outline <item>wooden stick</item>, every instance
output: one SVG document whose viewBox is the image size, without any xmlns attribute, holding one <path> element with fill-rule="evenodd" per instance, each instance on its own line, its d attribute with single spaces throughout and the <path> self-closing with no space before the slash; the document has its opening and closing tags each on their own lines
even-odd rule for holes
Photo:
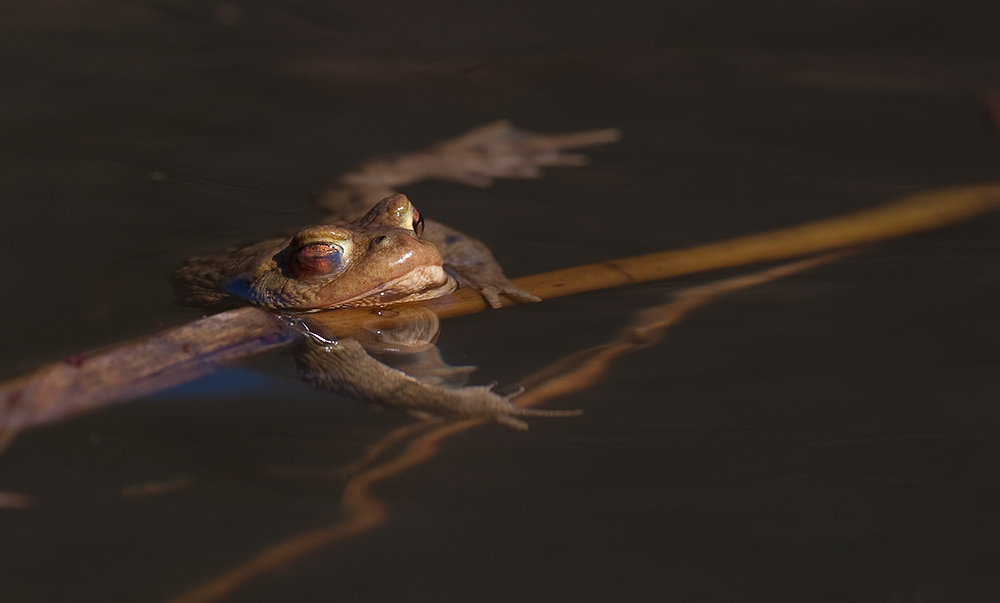
<svg viewBox="0 0 1000 603">
<path fill-rule="evenodd" d="M 60 420 L 79 413 L 144 396 L 213 373 L 220 367 L 250 355 L 282 347 L 298 335 L 273 315 L 255 308 L 240 308 L 208 317 L 144 338 L 131 341 L 111 348 L 68 357 L 61 362 L 50 364 L 35 372 L 0 385 L 0 434 Z"/>
</svg>

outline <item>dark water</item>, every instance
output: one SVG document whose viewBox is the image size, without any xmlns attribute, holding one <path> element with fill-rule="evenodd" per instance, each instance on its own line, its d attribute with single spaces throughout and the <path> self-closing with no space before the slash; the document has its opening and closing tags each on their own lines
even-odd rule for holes
<svg viewBox="0 0 1000 603">
<path fill-rule="evenodd" d="M 550 2 L 473 4 L 384 2 L 207 4 L 169 1 L 152 3 L 98 2 L 8 3 L 0 11 L 0 173 L 3 304 L 0 370 L 6 377 L 53 359 L 191 320 L 200 314 L 172 306 L 165 276 L 183 257 L 316 220 L 309 198 L 344 169 L 373 156 L 417 148 L 500 117 L 542 132 L 620 126 L 624 142 L 592 151 L 592 167 L 551 171 L 542 181 L 500 183 L 487 191 L 431 182 L 405 190 L 423 212 L 487 240 L 512 276 L 715 240 L 852 211 L 921 189 L 997 179 L 1000 147 L 977 97 L 984 88 L 1000 86 L 999 10 L 995 2 Z M 387 524 L 365 536 L 328 548 L 236 592 L 230 601 L 993 601 L 1000 595 L 1000 237 L 1000 215 L 874 247 L 867 253 L 715 302 L 670 331 L 661 344 L 626 358 L 596 387 L 554 403 L 587 411 L 579 419 L 535 420 L 527 434 L 491 426 L 450 439 L 437 459 L 376 488 L 393 512 Z M 0 601 L 161 601 L 177 595 L 291 534 L 338 520 L 342 481 L 266 477 L 261 468 L 339 465 L 405 419 L 312 391 L 291 379 L 288 359 L 274 358 L 165 394 L 24 435 L 0 456 L 0 489 L 31 494 L 33 509 L 0 511 Z M 638 311 L 696 278 L 584 295 L 448 321 L 440 342 L 448 359 L 480 366 L 479 380 L 508 383 L 571 350 L 607 340 Z M 195 486 L 153 498 L 122 498 L 122 487 L 184 477 Z"/>
</svg>

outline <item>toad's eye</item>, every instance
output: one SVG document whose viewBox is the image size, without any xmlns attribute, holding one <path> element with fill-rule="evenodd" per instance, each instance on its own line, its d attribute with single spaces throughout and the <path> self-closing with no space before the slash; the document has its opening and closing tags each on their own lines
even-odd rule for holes
<svg viewBox="0 0 1000 603">
<path fill-rule="evenodd" d="M 415 233 L 418 237 L 422 236 L 424 228 L 424 221 L 422 216 L 415 207 L 412 210 L 412 228 Z"/>
<path fill-rule="evenodd" d="M 323 243 L 314 243 L 303 246 L 293 253 L 290 264 L 293 273 L 298 277 L 302 277 L 331 274 L 336 272 L 341 268 L 343 257 L 341 249 L 334 245 Z"/>
</svg>

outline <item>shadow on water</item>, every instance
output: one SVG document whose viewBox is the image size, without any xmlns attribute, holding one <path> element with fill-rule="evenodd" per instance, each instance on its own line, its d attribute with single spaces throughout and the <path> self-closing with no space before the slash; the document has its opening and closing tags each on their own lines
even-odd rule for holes
<svg viewBox="0 0 1000 603">
<path fill-rule="evenodd" d="M 608 8 L 556 2 L 438 7 L 389 2 L 364 5 L 128 3 L 110 2 L 7 5 L 2 22 L 2 277 L 6 290 L 0 369 L 7 376 L 56 358 L 198 318 L 199 313 L 171 306 L 166 275 L 189 255 L 299 227 L 317 218 L 309 199 L 337 174 L 372 156 L 410 150 L 500 116 L 542 132 L 620 126 L 624 142 L 591 152 L 592 166 L 482 190 L 429 182 L 405 191 L 424 211 L 487 241 L 512 276 L 728 238 L 852 211 L 925 188 L 994 180 L 1000 168 L 999 146 L 977 96 L 1000 82 L 995 36 L 998 9 L 990 3 L 659 3 L 620 2 Z M 233 593 L 231 601 L 426 600 L 819 600 L 991 600 L 998 594 L 998 392 L 999 216 L 900 240 L 793 277 L 720 298 L 671 328 L 662 341 L 615 364 L 602 382 L 559 403 L 587 411 L 580 418 L 534 421 L 526 434 L 490 426 L 449 439 L 435 461 L 372 487 L 390 518 L 365 536 L 318 551 Z M 257 386 L 228 385 L 239 373 L 23 435 L 0 458 L 0 490 L 30 495 L 30 508 L 0 510 L 0 597 L 5 601 L 169 600 L 286 538 L 345 518 L 339 502 L 347 477 L 274 479 L 274 469 L 346 466 L 404 419 L 273 376 L 294 372 L 286 357 L 254 362 Z M 513 383 L 560 356 L 611 340 L 635 312 L 678 290 L 722 277 L 707 274 L 449 320 L 437 345 L 451 364 L 477 364 L 480 382 Z"/>
</svg>

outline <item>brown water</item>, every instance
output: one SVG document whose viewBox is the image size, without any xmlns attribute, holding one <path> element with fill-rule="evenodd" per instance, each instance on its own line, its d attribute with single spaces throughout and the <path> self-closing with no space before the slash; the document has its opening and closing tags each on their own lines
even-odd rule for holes
<svg viewBox="0 0 1000 603">
<path fill-rule="evenodd" d="M 1000 84 L 999 10 L 995 2 L 679 2 L 428 4 L 398 2 L 201 4 L 169 1 L 141 4 L 119 2 L 7 3 L 0 15 L 0 229 L 5 312 L 0 320 L 0 372 L 7 377 L 46 361 L 197 318 L 198 312 L 171 306 L 166 274 L 185 257 L 315 220 L 308 198 L 343 170 L 374 155 L 414 149 L 500 117 L 542 132 L 620 126 L 624 142 L 592 151 L 592 167 L 552 171 L 540 182 L 502 182 L 487 191 L 431 182 L 405 190 L 424 213 L 485 239 L 513 276 L 715 240 L 844 213 L 925 188 L 997 179 L 1000 148 L 976 95 Z M 993 601 L 1000 595 L 1000 317 L 1000 214 L 877 247 L 867 253 L 722 300 L 691 315 L 658 345 L 622 361 L 599 386 L 554 404 L 587 411 L 580 419 L 536 419 L 526 434 L 491 425 L 448 441 L 438 459 L 376 488 L 392 512 L 387 524 L 366 535 L 323 550 L 237 591 L 227 601 Z M 271 476 L 266 468 L 331 466 L 349 462 L 404 418 L 312 391 L 292 379 L 290 360 L 274 357 L 153 398 L 22 435 L 0 458 L 0 489 L 30 494 L 34 508 L 0 511 L 0 601 L 167 601 L 285 537 L 338 520 L 342 481 Z M 479 365 L 478 380 L 509 383 L 562 354 L 607 340 L 639 310 L 698 278 L 583 295 L 444 322 L 441 346 L 449 360 Z M 182 477 L 194 486 L 158 496 L 123 499 L 121 488 Z"/>
</svg>

